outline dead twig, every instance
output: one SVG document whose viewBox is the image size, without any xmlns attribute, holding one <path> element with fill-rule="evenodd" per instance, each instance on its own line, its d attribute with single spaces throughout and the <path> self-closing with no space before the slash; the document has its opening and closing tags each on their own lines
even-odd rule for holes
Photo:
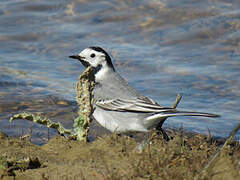
<svg viewBox="0 0 240 180">
<path fill-rule="evenodd" d="M 216 163 L 217 159 L 221 154 L 223 151 L 227 146 L 228 145 L 232 142 L 236 134 L 239 130 L 240 128 L 240 124 L 238 124 L 230 134 L 228 138 L 227 139 L 224 144 L 217 152 L 208 163 L 203 169 L 200 174 L 196 177 L 193 179 L 197 180 L 199 179 L 206 174 L 208 173 L 206 172 L 210 171 L 208 170 L 212 168 L 212 165 Z"/>
</svg>

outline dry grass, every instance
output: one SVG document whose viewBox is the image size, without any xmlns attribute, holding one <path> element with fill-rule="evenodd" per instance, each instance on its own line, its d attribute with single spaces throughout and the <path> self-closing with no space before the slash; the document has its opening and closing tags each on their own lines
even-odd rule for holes
<svg viewBox="0 0 240 180">
<path fill-rule="evenodd" d="M 238 179 L 240 170 L 239 164 L 240 150 L 239 142 L 233 143 L 227 146 L 222 153 L 211 167 L 206 174 L 199 176 L 199 174 L 219 148 L 219 142 L 211 140 L 207 137 L 198 134 L 189 136 L 178 133 L 167 142 L 161 137 L 153 135 L 151 143 L 142 153 L 135 150 L 137 143 L 134 139 L 124 136 L 119 136 L 115 134 L 109 135 L 98 139 L 91 143 L 87 143 L 68 140 L 59 136 L 52 139 L 48 143 L 43 146 L 36 146 L 25 140 L 18 139 L 14 139 L 2 134 L 0 137 L 0 156 L 2 167 L 0 164 L 0 179 L 7 179 L 15 177 L 17 179 L 97 179 L 194 179 L 194 177 L 198 179 L 221 179 L 228 176 L 228 179 Z M 20 162 L 24 159 L 28 159 L 27 163 L 22 168 L 16 167 L 12 169 L 10 162 Z M 40 163 L 40 166 L 29 165 L 30 163 Z"/>
</svg>

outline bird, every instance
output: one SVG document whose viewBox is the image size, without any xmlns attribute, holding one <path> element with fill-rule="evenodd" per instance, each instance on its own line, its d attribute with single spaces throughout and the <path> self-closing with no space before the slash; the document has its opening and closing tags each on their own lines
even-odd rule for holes
<svg viewBox="0 0 240 180">
<path fill-rule="evenodd" d="M 127 81 L 117 72 L 113 64 L 110 56 L 103 48 L 96 46 L 92 46 L 83 50 L 78 54 L 69 56 L 69 57 L 80 61 L 85 68 L 92 66 L 95 70 L 95 86 L 92 92 L 94 99 L 93 110 L 93 117 L 99 124 L 112 132 L 126 133 L 139 132 L 150 132 L 150 130 L 155 129 L 162 126 L 163 122 L 169 117 L 178 116 L 198 116 L 214 118 L 221 116 L 215 114 L 190 111 L 184 111 L 171 107 L 162 106 L 150 98 L 142 94 L 137 90 L 129 85 Z"/>
</svg>

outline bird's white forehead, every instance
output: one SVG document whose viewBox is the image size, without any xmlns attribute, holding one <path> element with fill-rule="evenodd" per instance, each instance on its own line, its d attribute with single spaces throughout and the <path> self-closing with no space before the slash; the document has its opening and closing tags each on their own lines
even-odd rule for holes
<svg viewBox="0 0 240 180">
<path fill-rule="evenodd" d="M 89 48 L 87 48 L 85 49 L 78 54 L 81 56 L 87 56 L 93 53 L 95 53 L 95 55 L 105 55 L 101 52 L 99 52 Z"/>
</svg>

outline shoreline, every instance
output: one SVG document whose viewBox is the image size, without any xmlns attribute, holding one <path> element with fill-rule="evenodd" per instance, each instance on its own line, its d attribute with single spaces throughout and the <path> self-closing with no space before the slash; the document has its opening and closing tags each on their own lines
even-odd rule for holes
<svg viewBox="0 0 240 180">
<path fill-rule="evenodd" d="M 152 135 L 151 144 L 141 152 L 136 152 L 137 140 L 126 136 L 120 136 L 116 134 L 105 135 L 96 139 L 89 143 L 81 142 L 67 139 L 61 136 L 57 136 L 53 138 L 47 143 L 41 146 L 31 143 L 28 139 L 12 138 L 3 133 L 0 133 L 0 179 L 81 179 L 134 179 L 138 178 L 143 179 L 156 179 L 160 178 L 171 179 L 220 179 L 228 178 L 237 180 L 240 176 L 240 168 L 239 164 L 240 154 L 240 147 L 239 142 L 230 143 L 216 160 L 209 170 L 203 174 L 203 170 L 213 156 L 218 152 L 220 147 L 225 141 L 216 140 L 200 134 L 195 134 L 186 132 L 176 131 L 172 134 L 168 130 L 167 132 L 170 137 L 170 141 L 166 141 L 160 136 Z"/>
</svg>

